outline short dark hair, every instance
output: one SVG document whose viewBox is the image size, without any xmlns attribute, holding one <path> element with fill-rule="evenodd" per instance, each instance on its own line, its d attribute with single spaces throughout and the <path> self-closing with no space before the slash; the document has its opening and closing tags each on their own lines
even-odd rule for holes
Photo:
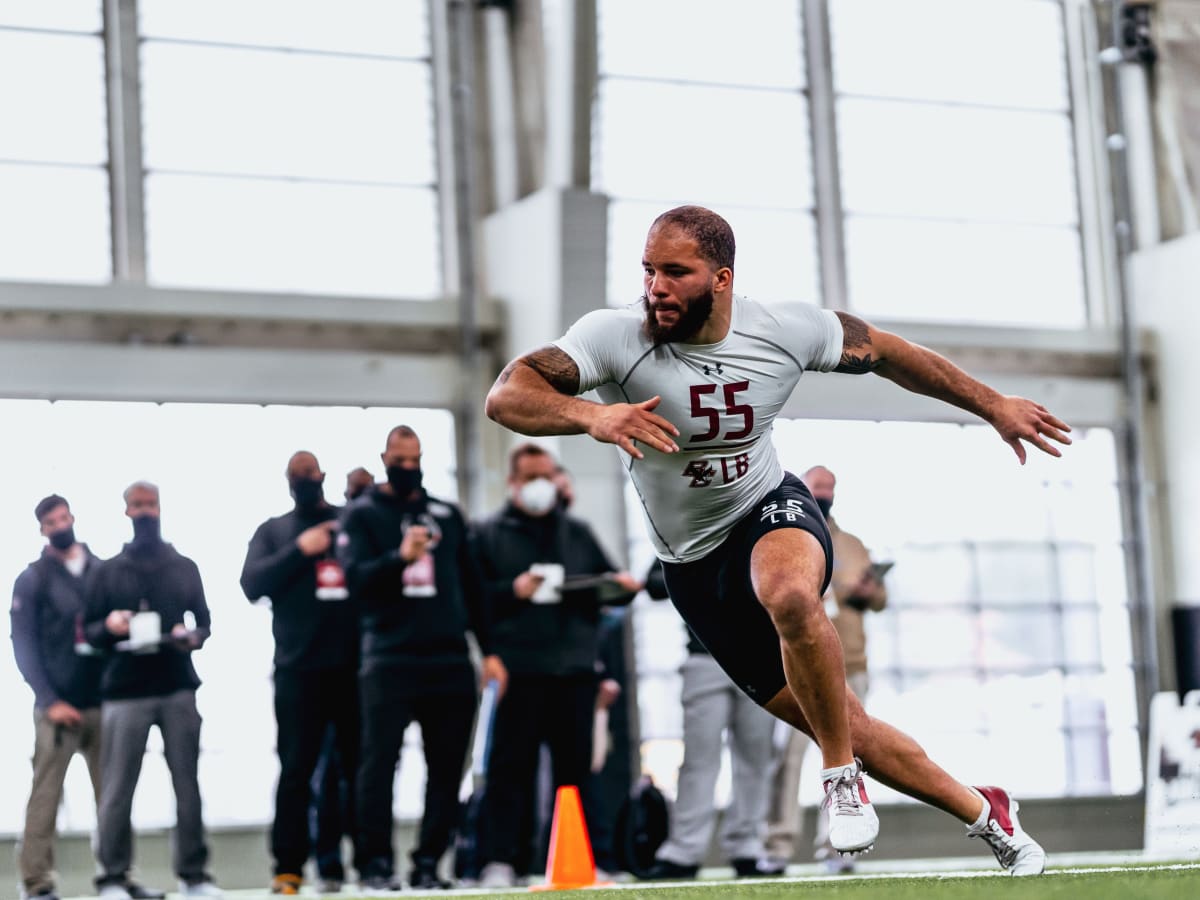
<svg viewBox="0 0 1200 900">
<path fill-rule="evenodd" d="M 552 454 L 542 446 L 532 442 L 525 442 L 514 447 L 509 454 L 509 478 L 515 477 L 517 471 L 518 461 L 525 456 L 545 456 L 553 459 Z"/>
<path fill-rule="evenodd" d="M 68 501 L 62 496 L 55 494 L 51 494 L 38 502 L 34 510 L 36 519 L 40 524 L 45 516 L 58 507 L 63 506 L 70 510 Z"/>
<path fill-rule="evenodd" d="M 414 429 L 406 425 L 402 424 L 394 427 L 390 430 L 385 441 L 385 446 L 391 442 L 394 438 L 414 438 L 420 440 Z"/>
<path fill-rule="evenodd" d="M 732 228 L 724 218 L 709 209 L 693 205 L 684 205 L 664 212 L 655 219 L 651 227 L 651 231 L 668 226 L 680 229 L 697 242 L 700 255 L 716 268 L 734 268 L 736 246 Z"/>
</svg>

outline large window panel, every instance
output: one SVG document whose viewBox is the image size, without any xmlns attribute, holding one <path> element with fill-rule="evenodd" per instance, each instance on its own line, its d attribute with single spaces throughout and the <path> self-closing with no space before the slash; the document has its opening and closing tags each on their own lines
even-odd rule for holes
<svg viewBox="0 0 1200 900">
<path fill-rule="evenodd" d="M 598 0 L 597 11 L 599 30 L 599 62 L 602 72 L 612 75 L 679 81 L 712 82 L 782 88 L 801 87 L 804 73 L 798 0 L 760 0 L 734 8 L 727 0 Z"/>
<path fill-rule="evenodd" d="M 1086 325 L 1085 295 L 1079 234 L 1075 229 L 1059 228 L 881 219 L 852 216 L 846 219 L 847 269 L 854 311 L 869 317 L 985 324 L 1077 328 Z"/>
<path fill-rule="evenodd" d="M 142 49 L 146 163 L 148 168 L 212 173 L 247 174 L 350 181 L 431 184 L 434 180 L 430 70 L 426 63 L 148 42 Z"/>
<path fill-rule="evenodd" d="M 598 188 L 616 197 L 671 202 L 703 195 L 709 202 L 748 206 L 807 208 L 812 203 L 805 99 L 798 93 L 766 92 L 743 89 L 607 79 L 601 83 L 599 105 L 601 145 L 597 172 Z"/>
<path fill-rule="evenodd" d="M 735 287 L 737 291 L 763 302 L 800 301 L 819 304 L 819 293 L 815 230 L 812 214 L 802 210 L 777 210 L 730 207 L 712 204 L 730 222 L 737 239 Z M 609 206 L 609 250 L 608 301 L 610 305 L 621 306 L 636 301 L 643 293 L 641 261 L 646 235 L 653 220 L 671 205 L 664 202 L 652 203 L 613 200 Z M 705 205 L 705 198 L 695 198 L 695 202 Z"/>
<path fill-rule="evenodd" d="M 1064 111 L 1069 103 L 1061 7 L 1051 0 L 829 0 L 835 83 L 840 93 Z"/>
<path fill-rule="evenodd" d="M 21 281 L 46 281 L 80 283 L 103 283 L 111 278 L 111 240 L 109 230 L 109 190 L 107 173 L 102 169 L 43 165 L 0 164 L 0 278 Z"/>
<path fill-rule="evenodd" d="M 102 28 L 101 0 L 26 0 L 6 0 L 0 6 L 0 27 L 8 26 L 94 33 Z"/>
<path fill-rule="evenodd" d="M 107 159 L 103 45 L 99 39 L 91 36 L 32 33 L 0 29 L 0 123 L 0 159 L 100 165 Z"/>
<path fill-rule="evenodd" d="M 1077 214 L 1070 121 L 1063 115 L 1017 111 L 1003 111 L 845 98 L 837 104 L 844 208 L 851 214 L 923 217 L 999 223 L 1006 222 L 1052 225 L 1075 225 Z"/>
<path fill-rule="evenodd" d="M 440 295 L 440 247 L 436 226 L 436 197 L 432 189 L 266 181 L 199 176 L 149 175 L 146 183 L 148 238 L 148 278 L 154 283 L 188 287 L 402 296 L 414 299 L 432 299 Z"/>
<path fill-rule="evenodd" d="M 323 0 L 139 0 L 140 30 L 147 37 L 304 49 L 319 51 L 418 58 L 428 56 L 428 27 L 425 0 L 342 0 L 334 7 Z"/>
</svg>

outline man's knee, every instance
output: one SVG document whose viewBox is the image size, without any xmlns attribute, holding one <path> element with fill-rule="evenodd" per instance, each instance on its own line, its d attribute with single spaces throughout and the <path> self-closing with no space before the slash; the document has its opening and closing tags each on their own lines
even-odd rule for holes
<svg viewBox="0 0 1200 900">
<path fill-rule="evenodd" d="M 785 573 L 760 579 L 758 586 L 758 599 L 768 613 L 781 637 L 786 640 L 804 639 L 824 615 L 822 600 L 816 589 Z"/>
</svg>

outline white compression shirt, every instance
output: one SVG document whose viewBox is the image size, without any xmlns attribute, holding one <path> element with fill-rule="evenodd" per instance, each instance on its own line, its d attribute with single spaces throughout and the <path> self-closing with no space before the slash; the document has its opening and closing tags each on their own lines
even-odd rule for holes
<svg viewBox="0 0 1200 900">
<path fill-rule="evenodd" d="M 555 345 L 570 356 L 580 370 L 580 393 L 595 389 L 605 403 L 638 403 L 659 395 L 662 399 L 655 411 L 680 429 L 678 453 L 665 454 L 640 444 L 645 459 L 639 460 L 619 451 L 640 497 L 650 537 L 661 560 L 686 563 L 703 557 L 720 545 L 736 522 L 783 479 L 783 471 L 771 439 L 774 420 L 805 370 L 831 371 L 840 361 L 843 344 L 842 325 L 833 312 L 804 304 L 765 305 L 734 294 L 731 328 L 722 342 L 706 345 L 675 343 L 654 347 L 644 332 L 642 306 L 594 311 L 579 319 Z"/>
</svg>

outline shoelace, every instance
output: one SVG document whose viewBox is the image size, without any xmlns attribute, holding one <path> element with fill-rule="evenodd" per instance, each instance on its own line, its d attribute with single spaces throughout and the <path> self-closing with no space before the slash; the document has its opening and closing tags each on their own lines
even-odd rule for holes
<svg viewBox="0 0 1200 900">
<path fill-rule="evenodd" d="M 1018 850 L 1013 837 L 1009 836 L 998 823 L 990 819 L 984 829 L 976 834 L 989 845 L 1002 868 L 1007 870 L 1015 863 Z"/>
<path fill-rule="evenodd" d="M 821 809 L 831 808 L 832 814 L 844 816 L 849 815 L 859 816 L 863 814 L 857 791 L 857 783 L 863 772 L 860 762 L 856 767 L 846 766 L 839 775 L 827 782 L 826 793 Z"/>
</svg>

